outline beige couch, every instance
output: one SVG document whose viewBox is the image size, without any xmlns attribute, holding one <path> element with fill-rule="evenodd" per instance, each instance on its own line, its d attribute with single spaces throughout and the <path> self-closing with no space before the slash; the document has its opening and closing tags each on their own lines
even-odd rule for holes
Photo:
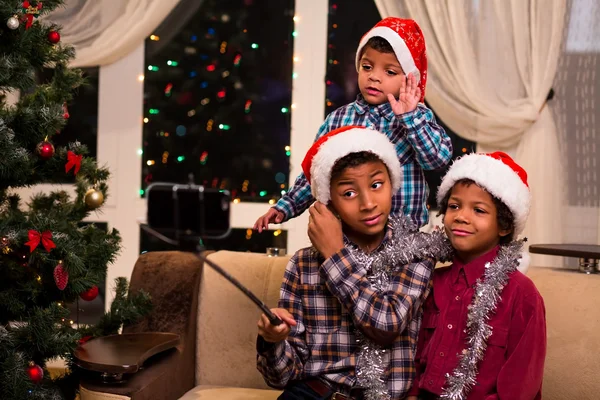
<svg viewBox="0 0 600 400">
<path fill-rule="evenodd" d="M 128 327 L 127 331 L 152 330 L 172 331 L 182 334 L 182 343 L 176 351 L 151 363 L 123 386 L 106 386 L 82 381 L 81 400 L 114 399 L 144 400 L 148 399 L 219 400 L 248 399 L 265 400 L 276 399 L 280 392 L 267 388 L 255 366 L 256 322 L 261 312 L 235 288 L 208 267 L 197 261 L 189 254 L 166 252 L 143 254 L 137 262 L 132 279 L 132 290 L 143 287 L 152 292 L 157 308 L 147 322 L 135 327 Z M 590 276 L 571 271 L 532 267 L 528 272 L 545 299 L 547 315 L 548 350 L 543 392 L 544 400 L 590 400 L 600 398 L 600 341 L 598 333 L 600 329 L 600 276 Z M 209 255 L 210 259 L 222 266 L 246 285 L 270 306 L 276 306 L 279 287 L 288 257 L 270 257 L 260 254 L 221 251 Z M 188 298 L 189 309 L 182 305 L 174 308 L 168 293 L 179 285 L 185 288 L 182 299 Z M 182 316 L 186 314 L 196 316 L 183 323 Z M 174 280 L 181 283 L 166 283 Z"/>
</svg>

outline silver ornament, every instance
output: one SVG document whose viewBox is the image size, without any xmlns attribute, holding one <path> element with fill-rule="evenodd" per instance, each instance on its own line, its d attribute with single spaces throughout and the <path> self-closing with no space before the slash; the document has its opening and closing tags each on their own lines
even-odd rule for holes
<svg viewBox="0 0 600 400">
<path fill-rule="evenodd" d="M 20 24 L 19 19 L 15 16 L 11 16 L 7 21 L 7 27 L 12 30 L 16 30 L 19 26 Z"/>
</svg>

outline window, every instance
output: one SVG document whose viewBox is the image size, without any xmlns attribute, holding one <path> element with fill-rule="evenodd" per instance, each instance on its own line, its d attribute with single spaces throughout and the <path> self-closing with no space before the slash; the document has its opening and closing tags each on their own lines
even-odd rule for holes
<svg viewBox="0 0 600 400">
<path fill-rule="evenodd" d="M 172 25 L 161 34 L 160 29 L 146 40 L 146 67 L 145 78 L 142 189 L 154 182 L 193 182 L 210 187 L 230 190 L 233 197 L 246 201 L 267 202 L 278 197 L 287 190 L 289 166 L 290 114 L 291 101 L 294 1 L 288 0 L 267 3 L 248 0 L 235 0 L 229 1 L 205 0 L 187 21 Z"/>
<path fill-rule="evenodd" d="M 230 190 L 233 198 L 245 202 L 265 202 L 265 209 L 288 189 L 292 73 L 294 0 L 263 2 L 250 0 L 202 1 L 183 0 L 145 42 L 144 117 L 141 195 L 151 182 L 197 183 L 208 187 Z M 244 229 L 233 229 L 229 237 L 219 240 L 205 240 L 206 247 L 213 250 L 221 249 L 264 253 L 267 247 L 286 247 L 287 231 L 276 230 L 260 234 Z M 141 231 L 140 251 L 173 250 L 171 246 L 162 243 Z"/>
</svg>

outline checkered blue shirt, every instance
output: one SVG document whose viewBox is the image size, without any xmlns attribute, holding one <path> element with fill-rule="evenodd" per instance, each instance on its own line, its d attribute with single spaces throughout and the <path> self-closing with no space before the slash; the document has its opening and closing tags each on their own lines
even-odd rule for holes
<svg viewBox="0 0 600 400">
<path fill-rule="evenodd" d="M 427 201 L 429 190 L 423 171 L 443 168 L 450 162 L 452 155 L 452 146 L 450 138 L 442 127 L 437 124 L 432 111 L 421 103 L 414 111 L 400 115 L 395 115 L 389 103 L 376 106 L 368 104 L 360 94 L 355 101 L 336 110 L 328 115 L 318 132 L 316 139 L 337 128 L 351 125 L 364 126 L 386 134 L 395 147 L 400 162 L 402 166 L 403 179 L 401 187 L 392 199 L 392 215 L 403 213 L 413 220 L 417 226 L 424 226 L 428 221 Z M 277 203 L 274 207 L 283 213 L 285 221 L 300 215 L 314 202 L 310 186 L 303 172 L 298 177 L 292 187 Z"/>
<path fill-rule="evenodd" d="M 369 337 L 386 338 L 386 344 L 379 343 L 389 350 L 384 356 L 384 379 L 392 400 L 398 400 L 404 398 L 414 379 L 416 371 L 414 361 L 418 334 L 422 317 L 422 305 L 430 290 L 429 283 L 434 264 L 427 260 L 417 261 L 407 265 L 397 266 L 387 287 L 378 292 L 371 284 L 365 266 L 358 263 L 346 247 L 325 261 L 313 248 L 305 248 L 296 252 L 287 265 L 280 292 L 279 308 L 287 309 L 293 316 L 298 325 L 292 327 L 288 339 L 275 344 L 267 343 L 259 335 L 257 342 L 257 367 L 269 386 L 283 388 L 291 382 L 318 377 L 346 391 L 357 385 L 356 366 L 359 347 L 356 334 L 358 328 Z M 388 229 L 382 244 L 391 238 L 393 229 Z"/>
</svg>

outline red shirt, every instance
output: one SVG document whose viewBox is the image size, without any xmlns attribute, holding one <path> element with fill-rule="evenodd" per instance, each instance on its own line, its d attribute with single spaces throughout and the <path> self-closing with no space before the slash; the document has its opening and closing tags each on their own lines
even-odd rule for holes
<svg viewBox="0 0 600 400">
<path fill-rule="evenodd" d="M 495 312 L 488 321 L 494 332 L 488 340 L 485 355 L 479 364 L 477 382 L 470 390 L 467 400 L 540 400 L 546 347 L 546 324 L 543 300 L 532 281 L 520 272 L 515 270 L 504 288 Z M 468 308 L 472 300 L 477 279 L 483 278 L 485 263 L 493 261 L 498 251 L 498 247 L 466 265 L 455 258 L 453 266 L 435 269 L 433 279 L 433 294 L 428 297 L 424 305 L 424 315 L 419 337 L 416 358 L 416 378 L 410 393 L 428 399 L 441 394 L 446 382 L 446 374 L 450 374 L 458 364 L 458 356 L 466 346 L 466 324 Z"/>
</svg>

